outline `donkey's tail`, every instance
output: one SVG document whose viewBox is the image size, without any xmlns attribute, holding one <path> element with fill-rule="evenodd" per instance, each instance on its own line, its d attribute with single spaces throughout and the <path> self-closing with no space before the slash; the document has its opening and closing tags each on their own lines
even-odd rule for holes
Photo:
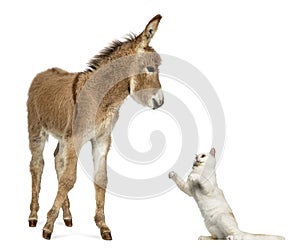
<svg viewBox="0 0 300 250">
<path fill-rule="evenodd" d="M 284 240 L 286 239 L 282 236 L 273 235 L 259 234 L 253 234 L 244 232 L 242 236 L 243 240 Z"/>
</svg>

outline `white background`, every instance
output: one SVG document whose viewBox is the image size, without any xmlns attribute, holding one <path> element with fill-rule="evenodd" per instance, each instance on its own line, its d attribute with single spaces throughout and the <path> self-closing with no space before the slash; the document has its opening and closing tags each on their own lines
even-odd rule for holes
<svg viewBox="0 0 300 250">
<path fill-rule="evenodd" d="M 1 38 L 0 43 L 1 81 L 1 171 L 0 178 L 1 192 L 0 235 L 2 248 L 59 249 L 63 247 L 75 247 L 97 249 L 151 249 L 160 247 L 197 249 L 210 247 L 247 248 L 259 247 L 278 249 L 291 248 L 299 237 L 299 159 L 300 121 L 299 117 L 300 51 L 300 7 L 298 1 L 237 1 L 88 1 L 12 1 L 1 2 L 0 11 Z M 95 206 L 93 185 L 79 167 L 78 180 L 70 195 L 74 225 L 72 229 L 63 226 L 61 216 L 57 221 L 51 242 L 44 240 L 41 235 L 47 212 L 51 207 L 57 186 L 52 157 L 55 141 L 51 138 L 44 153 L 46 164 L 43 177 L 40 204 L 39 222 L 36 228 L 28 228 L 31 179 L 29 169 L 30 154 L 28 148 L 26 110 L 27 92 L 32 78 L 40 71 L 55 66 L 71 71 L 80 71 L 86 69 L 86 62 L 113 39 L 120 38 L 130 31 L 141 32 L 147 21 L 158 13 L 164 16 L 152 44 L 158 52 L 173 55 L 192 63 L 209 79 L 218 94 L 224 109 L 226 120 L 226 145 L 218 172 L 219 184 L 226 196 L 242 229 L 254 233 L 269 233 L 283 235 L 288 239 L 284 242 L 198 242 L 197 237 L 201 234 L 207 234 L 202 219 L 194 201 L 176 189 L 156 198 L 144 200 L 130 200 L 108 195 L 106 201 L 106 219 L 112 231 L 113 242 L 106 242 L 101 239 L 93 220 Z"/>
</svg>

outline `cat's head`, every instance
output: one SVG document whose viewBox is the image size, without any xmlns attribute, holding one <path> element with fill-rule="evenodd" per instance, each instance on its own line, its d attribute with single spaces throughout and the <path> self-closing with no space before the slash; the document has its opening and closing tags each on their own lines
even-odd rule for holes
<svg viewBox="0 0 300 250">
<path fill-rule="evenodd" d="M 216 161 L 215 156 L 216 152 L 215 148 L 212 148 L 209 153 L 201 153 L 197 155 L 196 156 L 193 165 L 193 169 L 202 168 L 200 167 L 209 166 L 214 167 L 216 163 Z"/>
</svg>

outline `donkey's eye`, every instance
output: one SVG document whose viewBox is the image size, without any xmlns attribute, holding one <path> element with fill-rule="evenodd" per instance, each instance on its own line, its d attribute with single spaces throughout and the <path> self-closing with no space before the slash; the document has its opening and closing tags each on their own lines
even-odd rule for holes
<svg viewBox="0 0 300 250">
<path fill-rule="evenodd" d="M 149 66 L 145 68 L 148 70 L 146 71 L 153 73 L 155 71 L 154 67 L 150 66 Z"/>
</svg>

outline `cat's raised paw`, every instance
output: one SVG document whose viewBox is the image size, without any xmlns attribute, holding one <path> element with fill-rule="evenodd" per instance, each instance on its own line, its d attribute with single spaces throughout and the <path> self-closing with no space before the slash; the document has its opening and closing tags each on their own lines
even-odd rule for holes
<svg viewBox="0 0 300 250">
<path fill-rule="evenodd" d="M 169 176 L 170 180 L 171 179 L 175 176 L 176 176 L 176 173 L 173 171 L 171 171 L 168 176 Z"/>
</svg>

